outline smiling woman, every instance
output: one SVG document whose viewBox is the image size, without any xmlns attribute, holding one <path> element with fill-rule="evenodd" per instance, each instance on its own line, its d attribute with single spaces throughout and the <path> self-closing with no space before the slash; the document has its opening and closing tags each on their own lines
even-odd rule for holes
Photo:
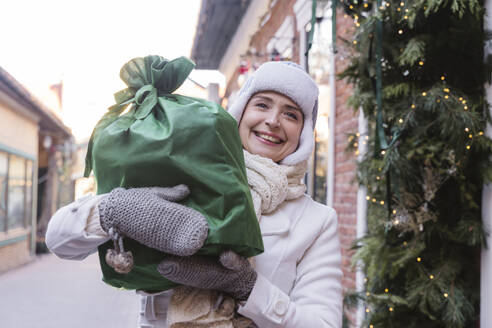
<svg viewBox="0 0 492 328">
<path fill-rule="evenodd" d="M 278 162 L 297 149 L 301 132 L 303 125 L 303 113 L 296 103 L 284 95 L 271 91 L 256 93 L 247 104 L 239 126 L 239 132 L 244 148 L 251 153 L 260 155 L 271 159 L 275 162 Z"/>
</svg>

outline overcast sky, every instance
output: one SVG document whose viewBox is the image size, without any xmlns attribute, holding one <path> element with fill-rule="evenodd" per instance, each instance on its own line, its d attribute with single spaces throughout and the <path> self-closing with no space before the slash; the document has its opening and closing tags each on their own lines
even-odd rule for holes
<svg viewBox="0 0 492 328">
<path fill-rule="evenodd" d="M 112 94 L 125 86 L 119 79 L 119 70 L 122 65 L 133 57 L 157 54 L 172 59 L 183 55 L 189 57 L 196 28 L 201 0 L 140 0 L 136 1 L 120 0 L 86 0 L 82 1 L 64 0 L 12 0 L 0 2 L 0 65 L 37 95 L 48 85 L 56 83 L 63 79 L 65 90 L 64 107 L 67 114 L 65 120 L 79 140 L 90 133 L 90 129 L 113 101 Z"/>
</svg>

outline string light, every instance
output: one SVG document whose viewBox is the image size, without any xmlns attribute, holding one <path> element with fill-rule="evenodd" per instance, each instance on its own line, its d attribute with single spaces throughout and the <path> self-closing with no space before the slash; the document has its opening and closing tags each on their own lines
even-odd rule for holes
<svg viewBox="0 0 492 328">
<path fill-rule="evenodd" d="M 468 110 L 468 106 L 465 105 L 464 108 L 465 112 L 466 111 Z"/>
<path fill-rule="evenodd" d="M 450 91 L 450 89 L 448 88 L 444 88 L 443 90 L 444 92 L 449 93 Z"/>
<path fill-rule="evenodd" d="M 445 95 L 444 98 L 447 99 L 450 97 L 447 95 Z"/>
<path fill-rule="evenodd" d="M 372 200 L 372 202 L 376 203 L 374 202 L 378 201 L 374 198 Z"/>
<path fill-rule="evenodd" d="M 370 309 L 368 308 L 366 308 L 365 312 L 368 313 L 370 312 Z"/>
<path fill-rule="evenodd" d="M 423 61 L 419 61 L 419 65 L 422 66 L 424 65 L 424 62 Z"/>
<path fill-rule="evenodd" d="M 482 131 L 480 131 L 479 134 L 481 136 L 485 133 Z"/>
<path fill-rule="evenodd" d="M 395 219 L 394 224 L 397 225 L 399 224 L 399 220 L 397 219 Z"/>
<path fill-rule="evenodd" d="M 353 44 L 356 45 L 357 43 L 356 39 L 355 41 L 354 39 Z"/>
<path fill-rule="evenodd" d="M 445 80 L 445 76 L 441 76 L 441 80 L 444 81 Z"/>
<path fill-rule="evenodd" d="M 427 94 L 426 92 L 423 92 L 422 95 L 423 96 L 425 97 Z"/>
<path fill-rule="evenodd" d="M 465 128 L 465 132 L 469 132 L 469 128 Z"/>
<path fill-rule="evenodd" d="M 415 103 L 414 105 L 413 103 L 411 106 L 412 109 L 415 109 L 416 107 Z"/>
<path fill-rule="evenodd" d="M 400 2 L 400 6 L 403 7 L 405 5 L 404 2 Z"/>
<path fill-rule="evenodd" d="M 401 117 L 399 120 L 400 125 L 401 124 L 403 123 L 403 119 Z"/>
<path fill-rule="evenodd" d="M 370 200 L 370 196 L 366 196 L 366 200 Z"/>
<path fill-rule="evenodd" d="M 466 148 L 468 150 L 470 150 L 471 146 L 469 145 L 467 145 Z"/>
<path fill-rule="evenodd" d="M 368 292 L 366 292 L 366 296 L 370 296 L 370 293 Z"/>
<path fill-rule="evenodd" d="M 389 289 L 387 288 L 385 288 L 385 292 L 388 293 L 389 291 Z"/>
<path fill-rule="evenodd" d="M 394 208 L 392 212 L 394 214 L 396 214 L 397 212 Z"/>
<path fill-rule="evenodd" d="M 432 281 L 434 279 L 434 275 L 431 274 L 429 277 Z"/>
<path fill-rule="evenodd" d="M 388 3 L 387 1 L 386 6 L 389 7 L 390 5 L 389 1 Z"/>
<path fill-rule="evenodd" d="M 367 2 L 366 4 L 365 2 L 363 6 L 365 7 L 363 8 L 365 8 L 369 7 L 368 6 Z"/>
<path fill-rule="evenodd" d="M 383 200 L 379 202 L 381 203 L 379 204 L 384 205 L 384 201 Z"/>
<path fill-rule="evenodd" d="M 378 176 L 375 178 L 378 180 L 380 180 L 380 177 Z"/>
<path fill-rule="evenodd" d="M 469 138 L 472 139 L 473 137 L 473 135 L 471 134 L 469 134 Z"/>
<path fill-rule="evenodd" d="M 372 324 L 368 327 L 370 328 L 374 328 L 374 326 Z"/>
<path fill-rule="evenodd" d="M 389 307 L 389 311 L 392 312 L 393 312 L 393 308 L 391 307 Z"/>
<path fill-rule="evenodd" d="M 403 34 L 403 30 L 401 28 L 399 31 L 398 29 L 398 34 L 401 34 L 399 35 Z"/>
<path fill-rule="evenodd" d="M 408 243 L 405 241 L 403 243 L 404 246 L 407 246 Z"/>
<path fill-rule="evenodd" d="M 417 257 L 417 262 L 421 262 L 421 258 L 419 257 Z"/>
<path fill-rule="evenodd" d="M 382 150 L 381 153 L 383 155 L 385 155 L 386 151 L 384 150 Z"/>
</svg>

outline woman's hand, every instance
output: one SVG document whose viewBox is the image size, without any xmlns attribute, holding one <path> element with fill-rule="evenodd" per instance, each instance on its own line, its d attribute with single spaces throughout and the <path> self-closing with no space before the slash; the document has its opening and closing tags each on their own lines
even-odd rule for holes
<svg viewBox="0 0 492 328">
<path fill-rule="evenodd" d="M 101 226 L 107 233 L 111 227 L 119 234 L 129 237 L 147 246 L 173 255 L 186 256 L 192 255 L 202 247 L 208 233 L 208 223 L 202 214 L 191 208 L 175 203 L 187 197 L 190 193 L 187 185 L 180 185 L 170 188 L 155 187 L 126 189 L 118 188 L 111 191 L 108 196 L 102 199 L 98 206 Z"/>
<path fill-rule="evenodd" d="M 183 285 L 204 289 L 209 289 L 221 291 L 231 295 L 235 299 L 239 301 L 246 301 L 248 298 L 255 284 L 257 277 L 257 273 L 251 266 L 248 260 L 232 251 L 225 251 L 220 256 L 219 261 L 209 257 L 196 255 L 189 257 L 170 256 L 164 259 L 158 266 L 158 271 L 167 279 Z"/>
</svg>

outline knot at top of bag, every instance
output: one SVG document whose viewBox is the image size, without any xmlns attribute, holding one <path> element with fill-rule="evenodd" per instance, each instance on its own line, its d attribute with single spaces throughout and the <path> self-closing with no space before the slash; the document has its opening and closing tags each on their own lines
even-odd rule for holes
<svg viewBox="0 0 492 328">
<path fill-rule="evenodd" d="M 120 77 L 135 94 L 141 88 L 147 85 L 153 86 L 159 93 L 170 94 L 176 90 L 185 80 L 195 65 L 192 61 L 185 57 L 180 57 L 170 61 L 160 56 L 154 55 L 150 56 L 135 58 L 131 60 L 123 66 L 120 72 Z"/>
<path fill-rule="evenodd" d="M 133 101 L 138 107 L 136 114 L 136 119 L 142 119 L 146 117 L 157 103 L 159 96 L 170 94 L 180 87 L 194 67 L 195 65 L 191 60 L 185 57 L 180 57 L 170 61 L 160 56 L 153 55 L 149 56 L 134 58 L 124 65 L 120 71 L 120 77 L 129 87 L 115 94 L 115 98 L 117 105 L 125 105 Z"/>
</svg>

